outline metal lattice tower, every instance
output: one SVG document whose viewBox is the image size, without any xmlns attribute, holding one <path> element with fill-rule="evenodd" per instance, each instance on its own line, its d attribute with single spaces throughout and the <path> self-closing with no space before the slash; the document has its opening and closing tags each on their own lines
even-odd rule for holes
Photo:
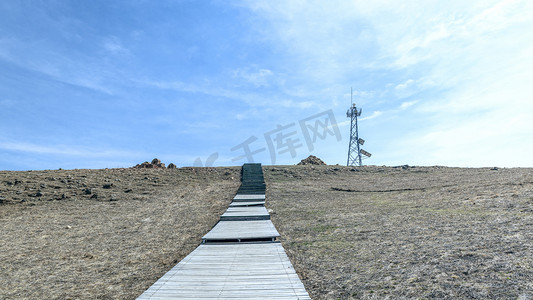
<svg viewBox="0 0 533 300">
<path fill-rule="evenodd" d="M 358 109 L 354 102 L 350 107 L 347 112 L 347 117 L 351 119 L 349 148 L 348 153 L 347 166 L 362 166 L 362 155 L 369 157 L 372 155 L 359 147 L 363 145 L 365 141 L 358 136 L 358 117 L 362 114 L 362 109 Z M 351 94 L 353 98 L 353 90 Z"/>
</svg>

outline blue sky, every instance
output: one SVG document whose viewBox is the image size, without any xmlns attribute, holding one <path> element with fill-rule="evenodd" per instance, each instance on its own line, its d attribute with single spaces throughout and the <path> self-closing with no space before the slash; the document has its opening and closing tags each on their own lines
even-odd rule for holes
<svg viewBox="0 0 533 300">
<path fill-rule="evenodd" d="M 12 170 L 128 167 L 156 157 L 167 163 L 173 162 L 179 166 L 206 165 L 240 165 L 246 161 L 243 144 L 247 142 L 253 161 L 265 164 L 294 164 L 312 153 L 330 164 L 345 164 L 349 137 L 349 121 L 346 117 L 352 86 L 354 102 L 364 110 L 360 120 L 360 134 L 366 141 L 363 148 L 374 155 L 363 163 L 377 165 L 417 165 L 533 167 L 533 1 L 255 1 L 9 1 L 0 1 L 0 170 Z"/>
</svg>

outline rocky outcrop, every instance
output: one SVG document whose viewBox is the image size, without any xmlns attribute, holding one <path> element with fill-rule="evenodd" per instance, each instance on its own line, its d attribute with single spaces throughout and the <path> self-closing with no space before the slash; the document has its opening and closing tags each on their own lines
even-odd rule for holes
<svg viewBox="0 0 533 300">
<path fill-rule="evenodd" d="M 148 161 L 141 163 L 143 164 L 138 164 L 132 168 L 145 168 L 150 169 L 161 168 L 165 168 L 165 164 L 160 161 L 159 159 L 155 158 L 154 158 L 151 163 L 147 162 Z"/>
<path fill-rule="evenodd" d="M 305 159 L 304 159 L 297 164 L 298 165 L 326 165 L 326 163 L 316 156 L 310 155 L 310 156 Z"/>
</svg>

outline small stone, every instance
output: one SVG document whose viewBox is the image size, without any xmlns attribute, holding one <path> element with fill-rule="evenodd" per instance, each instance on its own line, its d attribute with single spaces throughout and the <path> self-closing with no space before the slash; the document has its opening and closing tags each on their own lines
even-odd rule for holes
<svg viewBox="0 0 533 300">
<path fill-rule="evenodd" d="M 167 168 L 170 169 L 176 169 L 176 165 L 174 163 L 170 163 Z"/>
<path fill-rule="evenodd" d="M 89 198 L 92 199 L 97 199 L 98 197 L 98 196 L 96 193 L 94 194 Z"/>
<path fill-rule="evenodd" d="M 112 188 L 113 184 L 112 183 L 110 184 L 104 184 L 103 187 L 104 189 L 108 189 Z"/>
<path fill-rule="evenodd" d="M 92 190 L 89 188 L 87 188 L 82 191 L 87 195 L 88 195 L 92 194 Z"/>
<path fill-rule="evenodd" d="M 28 195 L 31 197 L 41 197 L 44 195 L 40 192 L 42 191 L 37 191 L 36 193 L 30 194 Z"/>
</svg>

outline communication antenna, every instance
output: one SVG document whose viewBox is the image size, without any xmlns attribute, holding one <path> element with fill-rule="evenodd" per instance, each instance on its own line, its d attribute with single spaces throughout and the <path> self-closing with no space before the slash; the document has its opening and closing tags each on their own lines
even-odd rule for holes
<svg viewBox="0 0 533 300">
<path fill-rule="evenodd" d="M 358 137 L 358 117 L 362 114 L 362 109 L 358 109 L 353 101 L 353 90 L 351 87 L 351 105 L 346 114 L 348 118 L 351 118 L 350 134 L 350 138 L 348 154 L 347 166 L 362 166 L 362 154 L 367 158 L 371 157 L 371 153 L 368 152 L 360 148 L 360 145 L 363 145 L 366 141 Z"/>
</svg>

